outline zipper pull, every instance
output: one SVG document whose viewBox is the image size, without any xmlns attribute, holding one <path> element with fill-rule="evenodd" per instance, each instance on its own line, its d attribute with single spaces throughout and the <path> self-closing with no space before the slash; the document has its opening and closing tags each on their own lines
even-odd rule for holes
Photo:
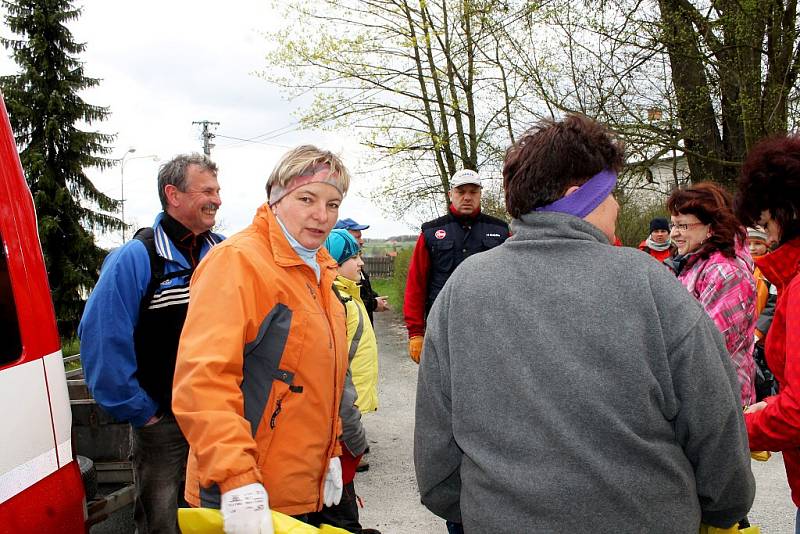
<svg viewBox="0 0 800 534">
<path fill-rule="evenodd" d="M 275 428 L 276 419 L 279 414 L 280 414 L 281 410 L 282 399 L 278 399 L 277 401 L 276 408 L 272 415 L 271 414 L 270 423 L 270 428 L 273 429 Z"/>
</svg>

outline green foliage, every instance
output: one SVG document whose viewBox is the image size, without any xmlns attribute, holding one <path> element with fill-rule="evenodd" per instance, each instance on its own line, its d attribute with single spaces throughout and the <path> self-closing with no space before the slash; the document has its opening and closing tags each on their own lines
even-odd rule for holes
<svg viewBox="0 0 800 534">
<path fill-rule="evenodd" d="M 410 261 L 413 251 L 413 247 L 407 247 L 400 250 L 395 258 L 394 269 L 394 273 L 392 277 L 388 279 L 371 279 L 371 284 L 374 290 L 380 295 L 387 295 L 389 298 L 389 303 L 392 309 L 397 313 L 402 314 L 403 303 L 406 283 Z"/>
<path fill-rule="evenodd" d="M 621 202 L 620 209 L 616 229 L 616 234 L 625 246 L 637 247 L 649 234 L 649 221 L 656 217 L 662 217 L 669 218 L 664 202 L 656 202 L 649 205 L 641 205 L 634 202 Z"/>
<path fill-rule="evenodd" d="M 72 337 L 83 309 L 85 295 L 95 284 L 105 252 L 94 244 L 92 229 L 114 230 L 121 228 L 121 221 L 112 215 L 119 207 L 119 202 L 100 192 L 85 174 L 85 167 L 110 167 L 114 162 L 102 156 L 112 149 L 107 145 L 114 136 L 78 129 L 76 125 L 104 120 L 108 113 L 107 108 L 88 105 L 79 95 L 80 91 L 98 85 L 98 80 L 84 76 L 83 65 L 76 56 L 86 48 L 84 44 L 75 42 L 65 24 L 79 16 L 81 10 L 73 8 L 71 0 L 3 0 L 8 28 L 20 39 L 0 38 L 20 68 L 20 74 L 0 77 L 0 82 L 20 152 L 20 158 L 36 206 L 40 237 L 61 336 Z"/>
<path fill-rule="evenodd" d="M 282 29 L 266 34 L 274 49 L 266 56 L 269 67 L 259 74 L 284 88 L 291 96 L 313 95 L 312 103 L 300 112 L 300 123 L 305 127 L 348 129 L 368 148 L 376 166 L 374 194 L 386 210 L 399 217 L 411 211 L 418 215 L 427 208 L 440 215 L 446 208 L 445 197 L 450 176 L 463 168 L 477 169 L 488 178 L 499 168 L 506 147 L 513 141 L 513 132 L 527 128 L 531 114 L 520 109 L 529 85 L 526 80 L 512 75 L 498 33 L 512 20 L 518 28 L 520 15 L 535 10 L 534 4 L 496 0 L 399 0 L 395 2 L 365 2 L 361 0 L 291 0 L 275 4 L 283 8 Z M 297 27 L 314 26 L 315 32 L 297 32 Z"/>
<path fill-rule="evenodd" d="M 80 340 L 76 337 L 69 338 L 61 338 L 61 345 L 62 355 L 65 357 L 71 356 L 79 353 L 80 349 Z"/>
</svg>

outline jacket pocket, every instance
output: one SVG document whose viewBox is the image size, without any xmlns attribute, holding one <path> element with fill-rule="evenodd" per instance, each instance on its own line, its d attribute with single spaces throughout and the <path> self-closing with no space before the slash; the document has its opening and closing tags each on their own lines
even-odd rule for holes
<svg viewBox="0 0 800 534">
<path fill-rule="evenodd" d="M 449 272 L 453 267 L 455 256 L 454 242 L 450 240 L 434 242 L 431 247 L 431 263 L 435 270 L 445 272 Z"/>
</svg>

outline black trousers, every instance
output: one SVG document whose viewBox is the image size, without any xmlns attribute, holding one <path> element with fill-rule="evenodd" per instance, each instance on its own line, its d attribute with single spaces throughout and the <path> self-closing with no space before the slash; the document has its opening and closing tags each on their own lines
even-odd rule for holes
<svg viewBox="0 0 800 534">
<path fill-rule="evenodd" d="M 347 530 L 351 532 L 358 533 L 362 528 L 359 522 L 358 504 L 353 481 L 343 486 L 342 498 L 339 504 L 329 507 L 325 506 L 321 511 L 307 514 L 303 521 L 314 526 L 318 527 L 322 524 L 326 524 Z"/>
</svg>

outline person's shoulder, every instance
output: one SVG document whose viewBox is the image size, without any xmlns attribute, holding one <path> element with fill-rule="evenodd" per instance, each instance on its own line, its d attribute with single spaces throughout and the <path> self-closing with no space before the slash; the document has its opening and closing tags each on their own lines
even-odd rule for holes
<svg viewBox="0 0 800 534">
<path fill-rule="evenodd" d="M 111 268 L 143 262 L 149 262 L 149 253 L 144 242 L 138 239 L 131 239 L 121 246 L 110 251 L 104 263 L 104 268 Z"/>
<path fill-rule="evenodd" d="M 702 266 L 703 275 L 706 277 L 715 277 L 727 279 L 736 278 L 753 278 L 753 274 L 749 269 L 744 261 L 736 257 L 729 257 L 718 251 L 711 254 L 705 261 Z"/>
<path fill-rule="evenodd" d="M 259 255 L 258 250 L 263 247 L 266 240 L 263 236 L 260 239 L 249 227 L 236 233 L 213 246 L 204 257 L 204 261 L 200 263 L 200 267 L 207 263 L 224 264 L 221 268 L 234 268 L 255 262 L 255 257 Z"/>
<path fill-rule="evenodd" d="M 507 222 L 499 218 L 480 212 L 478 219 L 483 222 L 503 227 L 508 230 L 509 226 Z"/>
<path fill-rule="evenodd" d="M 447 214 L 432 220 L 426 222 L 422 224 L 422 230 L 423 232 L 428 229 L 437 227 L 442 226 L 446 224 L 452 220 L 451 214 L 447 213 Z"/>
<path fill-rule="evenodd" d="M 637 277 L 663 282 L 676 287 L 681 285 L 670 269 L 663 263 L 655 260 L 651 255 L 633 247 L 619 247 L 608 245 L 602 245 L 597 248 L 595 256 L 600 265 L 604 265 L 616 272 L 623 273 L 626 279 Z M 687 292 L 681 286 L 682 292 Z"/>
</svg>

